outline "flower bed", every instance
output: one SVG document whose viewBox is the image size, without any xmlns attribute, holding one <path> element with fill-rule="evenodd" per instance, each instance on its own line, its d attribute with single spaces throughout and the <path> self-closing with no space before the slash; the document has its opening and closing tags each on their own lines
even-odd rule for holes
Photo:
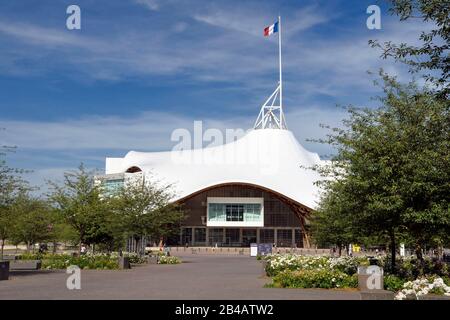
<svg viewBox="0 0 450 320">
<path fill-rule="evenodd" d="M 273 282 L 267 287 L 298 288 L 354 288 L 358 287 L 357 274 L 357 266 L 362 265 L 369 265 L 368 257 L 345 257 L 307 256 L 291 254 L 274 254 L 263 257 L 266 262 L 265 270 L 267 275 L 273 278 Z M 450 296 L 450 283 L 448 266 L 439 261 L 427 258 L 419 264 L 418 260 L 413 257 L 399 259 L 397 263 L 397 271 L 395 275 L 389 273 L 389 258 L 383 257 L 379 261 L 379 265 L 385 269 L 384 282 L 384 288 L 397 293 L 396 299 L 415 299 L 426 294 L 445 295 Z M 426 273 L 426 277 L 415 280 L 419 269 Z"/>
<path fill-rule="evenodd" d="M 159 259 L 158 263 L 161 264 L 177 264 L 181 263 L 181 261 L 178 257 L 172 256 L 168 256 L 162 255 L 164 256 L 160 256 Z"/>
<path fill-rule="evenodd" d="M 356 275 L 348 275 L 340 271 L 334 270 L 320 269 L 322 270 L 305 270 L 293 271 L 287 270 L 278 274 L 273 278 L 274 286 L 285 288 L 323 288 L 327 289 L 336 288 L 354 288 L 358 286 L 358 281 Z"/>
<path fill-rule="evenodd" d="M 118 269 L 118 261 L 117 257 L 110 256 L 106 255 L 82 255 L 78 257 L 74 257 L 70 255 L 63 254 L 59 255 L 55 255 L 42 259 L 42 268 L 47 269 L 65 269 L 71 265 L 75 265 L 82 269 Z"/>
<path fill-rule="evenodd" d="M 323 256 L 307 256 L 291 254 L 282 255 L 280 254 L 275 254 L 273 255 L 269 255 L 264 258 L 267 262 L 266 267 L 266 272 L 268 276 L 274 276 L 286 270 L 296 271 L 301 270 L 333 270 L 340 271 L 349 275 L 356 274 L 358 265 L 368 265 L 368 261 L 366 257 L 361 258 L 351 257 L 343 257 L 335 258 Z"/>
<path fill-rule="evenodd" d="M 446 285 L 443 279 L 439 277 L 433 278 L 423 278 L 412 281 L 409 281 L 403 284 L 403 289 L 396 294 L 395 298 L 396 300 L 413 299 L 420 299 L 420 297 L 425 295 L 432 294 L 450 296 L 450 286 Z"/>
<path fill-rule="evenodd" d="M 129 258 L 129 262 L 133 264 L 143 264 L 147 262 L 147 258 L 146 256 L 142 256 L 136 253 L 130 253 L 124 252 L 123 255 L 124 256 Z"/>
<path fill-rule="evenodd" d="M 280 255 L 279 254 L 265 256 L 266 264 L 266 275 L 273 277 L 273 286 L 287 288 L 354 288 L 358 285 L 356 273 L 358 265 L 368 265 L 368 258 L 344 257 L 334 258 L 323 256 L 307 256 L 291 254 Z"/>
<path fill-rule="evenodd" d="M 71 265 L 75 265 L 83 269 L 119 269 L 118 260 L 119 254 L 114 252 L 109 254 L 105 253 L 94 253 L 96 254 L 89 253 L 79 256 L 73 256 L 69 254 L 34 254 L 26 253 L 21 255 L 18 259 L 25 260 L 42 260 L 42 269 L 65 269 Z M 146 259 L 134 253 L 128 253 L 126 252 L 122 254 L 130 258 L 130 263 L 138 264 L 146 262 Z"/>
</svg>

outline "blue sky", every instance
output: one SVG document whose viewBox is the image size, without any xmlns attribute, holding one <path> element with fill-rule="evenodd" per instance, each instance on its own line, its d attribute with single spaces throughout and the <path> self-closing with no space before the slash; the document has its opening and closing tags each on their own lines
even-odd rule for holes
<svg viewBox="0 0 450 320">
<path fill-rule="evenodd" d="M 373 39 L 414 42 L 423 26 L 419 24 L 401 23 L 388 15 L 384 2 L 375 0 L 295 1 L 111 0 L 107 1 L 81 0 L 18 0 L 0 2 L 0 127 L 7 129 L 0 132 L 0 144 L 17 145 L 17 153 L 8 156 L 9 165 L 34 170 L 27 176 L 33 184 L 40 185 L 47 179 L 60 178 L 63 171 L 76 167 L 82 161 L 92 168 L 103 169 L 105 156 L 122 156 L 131 149 L 148 151 L 169 150 L 175 143 L 169 140 L 172 130 L 179 128 L 192 129 L 194 120 L 204 120 L 205 127 L 246 129 L 251 127 L 265 98 L 273 92 L 277 82 L 277 37 L 262 37 L 264 27 L 274 22 L 279 12 L 283 20 L 284 103 L 288 127 L 305 147 L 322 155 L 331 151 L 328 147 L 306 142 L 304 139 L 322 137 L 325 133 L 319 123 L 338 125 L 344 114 L 335 104 L 373 106 L 370 97 L 378 93 L 366 71 L 376 71 L 381 67 L 401 80 L 410 78 L 402 66 L 379 58 L 380 52 L 368 46 L 367 41 Z M 382 30 L 370 30 L 366 28 L 367 6 L 378 3 L 382 10 Z M 75 3 L 81 7 L 81 30 L 66 30 L 66 7 Z"/>
</svg>

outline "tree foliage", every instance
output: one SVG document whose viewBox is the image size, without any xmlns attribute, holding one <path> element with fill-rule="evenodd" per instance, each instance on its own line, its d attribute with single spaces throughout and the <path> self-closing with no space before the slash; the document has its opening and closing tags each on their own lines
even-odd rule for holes
<svg viewBox="0 0 450 320">
<path fill-rule="evenodd" d="M 371 45 L 382 49 L 382 58 L 393 58 L 397 61 L 403 62 L 410 66 L 410 71 L 415 72 L 424 71 L 426 80 L 435 85 L 435 89 L 441 98 L 448 98 L 450 91 L 449 83 L 450 69 L 450 0 L 387 0 L 390 4 L 390 13 L 399 17 L 401 21 L 414 20 L 420 20 L 430 28 L 421 32 L 418 38 L 420 45 L 413 45 L 405 43 L 394 43 L 391 41 L 380 43 L 375 40 L 368 41 Z"/>
<path fill-rule="evenodd" d="M 394 79 L 382 73 L 384 95 L 378 99 L 382 105 L 376 109 L 348 107 L 349 117 L 345 120 L 343 129 L 333 128 L 327 139 L 320 141 L 332 145 L 338 150 L 329 166 L 317 169 L 323 174 L 331 178 L 321 182 L 325 191 L 314 229 L 320 234 L 326 231 L 327 226 L 339 226 L 341 235 L 346 236 L 348 229 L 353 236 L 361 237 L 361 233 L 376 236 L 384 235 L 390 238 L 392 250 L 392 259 L 395 259 L 395 246 L 399 235 L 407 233 L 414 241 L 419 258 L 424 244 L 434 245 L 447 241 L 450 229 L 450 213 L 448 203 L 450 191 L 450 114 L 447 102 L 427 93 L 413 84 L 401 85 Z"/>
<path fill-rule="evenodd" d="M 108 211 L 107 204 L 101 200 L 101 194 L 100 189 L 94 182 L 94 177 L 93 173 L 86 170 L 82 163 L 77 172 L 68 172 L 64 174 L 64 181 L 63 185 L 59 185 L 55 182 L 51 182 L 52 192 L 50 195 L 50 199 L 54 205 L 56 210 L 61 216 L 66 223 L 70 225 L 77 234 L 80 247 L 82 243 L 88 244 L 97 242 L 99 238 L 104 237 L 105 229 L 104 227 L 105 217 Z"/>
<path fill-rule="evenodd" d="M 31 196 L 27 193 L 22 193 L 17 198 L 11 208 L 11 211 L 13 215 L 13 221 L 11 227 L 11 241 L 15 243 L 25 242 L 30 249 L 34 244 L 47 241 L 55 238 L 56 234 L 55 224 L 56 220 L 52 210 L 46 201 Z"/>
<path fill-rule="evenodd" d="M 126 239 L 130 237 L 140 240 L 143 236 L 160 237 L 166 237 L 179 228 L 182 212 L 170 201 L 172 197 L 171 185 L 164 185 L 148 180 L 136 179 L 129 181 L 121 188 L 112 192 L 106 189 L 100 180 L 96 182 L 93 172 L 88 172 L 82 164 L 77 172 L 65 173 L 63 186 L 52 182 L 53 191 L 50 197 L 57 211 L 66 223 L 70 225 L 77 233 L 79 244 L 97 244 L 110 251 L 114 249 L 121 250 Z"/>
<path fill-rule="evenodd" d="M 14 151 L 15 147 L 6 146 L 0 144 L 0 238 L 1 244 L 0 259 L 3 255 L 3 250 L 5 243 L 5 241 L 11 237 L 13 228 L 14 218 L 12 207 L 18 196 L 22 192 L 28 189 L 26 182 L 19 176 L 22 170 L 10 167 L 6 162 L 6 157 L 7 153 Z"/>
<path fill-rule="evenodd" d="M 133 237 L 137 240 L 144 236 L 148 236 L 154 238 L 164 238 L 169 236 L 178 231 L 183 214 L 178 206 L 170 201 L 173 198 L 172 185 L 159 182 L 148 179 L 136 179 L 129 182 L 114 195 L 111 199 L 112 207 L 116 213 L 116 216 L 120 216 L 122 234 L 128 237 Z"/>
</svg>

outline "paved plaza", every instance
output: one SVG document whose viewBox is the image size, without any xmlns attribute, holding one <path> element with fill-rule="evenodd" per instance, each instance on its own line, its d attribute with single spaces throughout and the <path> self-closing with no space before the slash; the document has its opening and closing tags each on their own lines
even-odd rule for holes
<svg viewBox="0 0 450 320">
<path fill-rule="evenodd" d="M 271 299 L 275 300 L 306 299 L 314 300 L 343 299 L 361 299 L 358 291 L 311 289 L 291 289 L 263 288 L 264 284 L 269 282 L 269 278 L 262 276 L 262 264 L 253 257 L 234 255 L 207 255 L 185 254 L 179 256 L 183 259 L 183 264 L 173 265 L 157 265 L 149 264 L 137 266 L 130 270 L 81 270 L 81 290 L 67 290 L 66 285 L 66 280 L 69 275 L 62 271 L 30 271 L 12 272 L 9 281 L 0 281 L 0 299 L 226 299 Z"/>
</svg>

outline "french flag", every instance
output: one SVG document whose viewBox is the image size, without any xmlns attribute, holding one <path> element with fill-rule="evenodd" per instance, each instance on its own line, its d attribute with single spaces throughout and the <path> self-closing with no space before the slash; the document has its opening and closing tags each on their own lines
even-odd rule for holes
<svg viewBox="0 0 450 320">
<path fill-rule="evenodd" d="M 278 21 L 273 24 L 265 28 L 264 29 L 264 36 L 268 36 L 276 32 L 278 32 L 278 23 L 279 23 Z"/>
</svg>

